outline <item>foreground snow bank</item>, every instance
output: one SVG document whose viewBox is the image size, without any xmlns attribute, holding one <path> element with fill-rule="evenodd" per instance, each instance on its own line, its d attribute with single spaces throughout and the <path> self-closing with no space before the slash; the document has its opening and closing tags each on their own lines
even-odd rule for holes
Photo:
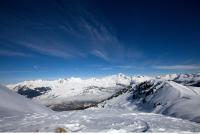
<svg viewBox="0 0 200 134">
<path fill-rule="evenodd" d="M 152 81 L 147 81 L 140 84 L 135 87 L 133 94 L 133 99 L 137 99 L 139 103 L 137 104 L 139 108 L 139 109 L 146 110 L 149 112 L 162 113 L 162 114 L 180 118 L 189 120 L 191 121 L 200 122 L 200 97 L 198 93 L 191 89 L 185 86 L 179 84 L 172 81 L 162 81 L 150 80 Z"/>
<path fill-rule="evenodd" d="M 169 117 L 162 115 L 150 113 L 139 113 L 131 111 L 124 109 L 119 109 L 111 108 L 113 109 L 101 108 L 90 108 L 92 109 L 73 111 L 58 112 L 51 115 L 42 115 L 38 114 L 28 115 L 23 118 L 14 117 L 1 119 L 0 124 L 0 131 L 5 132 L 9 131 L 16 132 L 57 132 L 57 130 L 62 130 L 68 132 L 114 132 L 112 133 L 121 132 L 200 132 L 200 124 L 199 124 L 185 120 Z"/>
<path fill-rule="evenodd" d="M 1 85 L 0 86 L 0 112 L 1 116 L 11 116 L 20 114 L 25 113 L 49 113 L 52 111 L 43 106 L 35 103 L 28 99 L 23 96 L 20 95 L 16 93 Z"/>
</svg>

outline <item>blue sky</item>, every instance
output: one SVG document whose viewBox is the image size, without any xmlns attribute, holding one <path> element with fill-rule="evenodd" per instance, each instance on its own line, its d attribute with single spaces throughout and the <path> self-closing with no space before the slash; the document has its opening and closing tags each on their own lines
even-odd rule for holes
<svg viewBox="0 0 200 134">
<path fill-rule="evenodd" d="M 198 72 L 200 69 L 199 57 L 200 44 L 200 5 L 197 1 L 189 0 L 185 1 L 171 0 L 117 0 L 47 0 L 43 1 L 39 0 L 8 0 L 0 2 L 0 83 L 10 83 L 33 79 L 54 79 L 62 77 L 69 77 L 73 76 L 85 78 L 90 77 L 99 77 L 119 73 L 124 73 L 128 75 L 153 75 L 171 73 L 185 73 Z"/>
</svg>

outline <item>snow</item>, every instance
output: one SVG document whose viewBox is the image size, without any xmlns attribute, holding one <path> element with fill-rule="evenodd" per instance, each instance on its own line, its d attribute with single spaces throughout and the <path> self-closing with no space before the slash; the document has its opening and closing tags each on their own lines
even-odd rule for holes
<svg viewBox="0 0 200 134">
<path fill-rule="evenodd" d="M 184 85 L 191 86 L 189 85 L 194 86 L 200 86 L 200 77 L 199 73 L 195 73 L 193 74 L 170 74 L 159 76 L 156 77 L 156 79 L 164 80 L 168 80 L 169 82 L 169 80 L 174 81 L 178 83 L 180 83 Z"/>
<path fill-rule="evenodd" d="M 187 87 L 189 88 L 195 92 L 196 92 L 196 94 L 200 95 L 200 87 L 188 86 Z"/>
<path fill-rule="evenodd" d="M 16 84 L 6 85 L 11 89 L 17 91 L 23 87 L 28 88 L 35 90 L 35 88 L 45 87 L 49 87 L 51 90 L 39 96 L 33 98 L 34 101 L 43 105 L 49 106 L 53 108 L 54 107 L 58 107 L 58 105 L 68 105 L 77 102 L 94 102 L 96 103 L 101 101 L 111 96 L 120 90 L 129 85 L 130 85 L 131 80 L 132 82 L 131 77 L 125 76 L 126 75 L 120 73 L 116 75 L 108 76 L 101 78 L 91 78 L 87 79 L 75 78 L 74 77 L 66 79 L 61 79 L 49 81 L 47 80 L 42 80 L 26 81 Z M 66 107 L 66 109 L 70 109 L 73 107 Z M 139 79 L 143 79 L 145 78 L 141 78 Z"/>
<path fill-rule="evenodd" d="M 0 86 L 0 115 L 9 116 L 10 116 L 23 113 L 43 113 L 43 114 L 51 112 L 52 111 L 43 106 L 35 103 L 28 99 L 23 96 L 20 95 L 12 91 L 1 85 Z"/>
<path fill-rule="evenodd" d="M 145 90 L 140 92 L 143 93 L 143 96 L 140 95 L 138 102 L 138 107 L 143 110 L 145 110 L 149 112 L 159 113 L 175 117 L 189 120 L 197 122 L 200 122 L 200 97 L 198 93 L 191 89 L 185 86 L 179 84 L 172 81 L 159 81 L 153 80 L 148 82 L 152 84 L 148 89 L 151 90 L 154 91 L 150 94 L 147 94 L 144 92 L 146 89 L 136 89 L 139 90 Z M 135 96 L 139 96 L 139 92 L 135 92 Z"/>
<path fill-rule="evenodd" d="M 179 76 L 176 74 L 168 74 L 166 75 L 156 76 L 157 79 L 168 80 L 173 80 Z"/>
<path fill-rule="evenodd" d="M 153 77 L 147 76 L 131 76 L 131 79 L 132 83 L 138 84 L 139 83 L 149 80 L 153 79 Z"/>
<path fill-rule="evenodd" d="M 11 131 L 14 132 L 55 132 L 56 128 L 61 128 L 69 132 L 180 132 L 178 133 L 185 132 L 200 132 L 200 124 L 199 124 L 185 120 L 168 117 L 161 115 L 150 113 L 135 112 L 129 111 L 125 109 L 118 109 L 112 108 L 114 109 L 102 108 L 91 108 L 86 110 L 71 111 L 65 112 L 58 112 L 53 114 L 45 115 L 37 114 L 27 115 L 22 118 L 17 117 L 5 118 L 1 118 L 0 125 L 0 131 L 3 132 Z"/>
<path fill-rule="evenodd" d="M 187 132 L 200 132 L 200 120 L 200 104 L 199 87 L 196 87 L 186 84 L 185 80 L 180 83 L 175 82 L 177 79 L 184 78 L 198 81 L 199 75 L 177 75 L 175 74 L 156 77 L 138 76 L 129 77 L 121 74 L 99 78 L 94 78 L 86 79 L 76 78 L 60 79 L 52 81 L 43 80 L 27 81 L 12 85 L 7 86 L 16 91 L 21 87 L 25 86 L 32 89 L 40 87 L 50 87 L 51 90 L 39 96 L 33 98 L 32 100 L 44 104 L 51 104 L 78 105 L 82 103 L 89 103 L 94 102 L 99 104 L 84 110 L 78 110 L 57 112 L 53 112 L 44 107 L 29 100 L 24 97 L 17 94 L 2 87 L 0 99 L 0 132 L 54 132 L 59 128 L 63 129 L 68 132 L 139 132 L 174 132 L 178 133 Z"/>
</svg>

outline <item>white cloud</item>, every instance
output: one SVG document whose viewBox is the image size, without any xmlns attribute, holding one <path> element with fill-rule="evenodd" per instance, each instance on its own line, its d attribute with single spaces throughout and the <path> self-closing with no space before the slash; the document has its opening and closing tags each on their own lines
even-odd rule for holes
<svg viewBox="0 0 200 134">
<path fill-rule="evenodd" d="M 33 15 L 28 12 L 22 16 L 19 14 L 12 13 L 15 21 L 15 25 L 12 23 L 7 23 L 5 27 L 12 27 L 12 32 L 8 32 L 8 30 L 2 30 L 0 36 L 2 39 L 11 41 L 16 47 L 21 46 L 19 47 L 27 48 L 25 50 L 44 55 L 51 56 L 68 59 L 76 57 L 86 57 L 91 56 L 91 50 L 93 55 L 98 56 L 98 57 L 110 62 L 118 62 L 122 61 L 127 57 L 131 58 L 140 57 L 144 54 L 138 51 L 134 51 L 129 48 L 125 48 L 124 44 L 120 41 L 113 27 L 107 22 L 105 17 L 101 14 L 99 14 L 93 10 L 73 2 L 69 4 L 69 1 L 61 2 L 55 1 L 57 4 L 48 3 L 49 10 L 52 10 L 52 12 L 45 12 L 45 19 L 41 16 L 43 13 L 41 9 L 41 14 L 37 14 L 38 16 L 33 20 L 29 17 Z M 35 5 L 28 5 L 26 6 L 34 9 L 29 10 L 32 10 L 36 12 L 38 8 L 42 8 L 47 5 L 41 5 L 40 7 L 34 8 Z M 0 26 L 1 29 L 4 26 Z M 55 14 L 50 14 L 53 12 Z M 24 18 L 23 20 L 20 18 Z"/>
<path fill-rule="evenodd" d="M 117 70 L 115 69 L 119 70 L 117 69 L 127 70 L 131 69 L 136 68 L 135 66 L 125 65 L 116 65 L 112 66 L 99 66 L 97 67 L 102 69 L 100 70 Z"/>
<path fill-rule="evenodd" d="M 28 55 L 22 52 L 13 51 L 7 50 L 0 50 L 0 55 L 5 56 L 17 56 L 22 57 L 31 56 L 29 55 Z"/>
<path fill-rule="evenodd" d="M 58 14 L 56 20 L 53 15 L 46 16 L 47 18 L 52 19 L 52 22 L 48 22 L 44 19 L 40 20 L 41 21 L 36 20 L 37 26 L 41 26 L 39 28 L 32 30 L 32 28 L 26 28 L 29 27 L 34 27 L 33 23 L 23 21 L 25 20 L 16 19 L 15 22 L 21 24 L 22 27 L 19 34 L 18 26 L 13 28 L 16 28 L 12 30 L 15 32 L 11 34 L 5 31 L 2 35 L 0 35 L 3 39 L 11 41 L 16 45 L 25 47 L 32 51 L 40 54 L 62 58 L 67 58 L 82 57 L 91 56 L 91 51 L 95 50 L 93 54 L 103 59 L 108 61 L 108 53 L 111 57 L 113 56 L 121 54 L 117 52 L 116 49 L 119 48 L 120 44 L 117 38 L 114 33 L 110 30 L 110 26 L 106 26 L 104 21 L 102 21 L 98 18 L 90 11 L 81 6 L 74 5 L 74 9 L 70 10 L 67 8 L 64 9 L 67 11 L 60 10 L 57 8 L 53 8 L 54 12 Z M 30 19 L 28 15 L 24 16 L 28 21 Z M 64 6 L 59 4 L 58 6 L 61 8 Z M 65 14 L 65 16 L 60 16 L 60 14 Z M 25 36 L 21 33 L 29 33 L 25 35 Z M 19 53 L 15 53 L 15 55 L 20 55 Z M 68 7 L 68 2 L 65 3 Z M 12 36 L 16 34 L 18 36 Z M 79 44 L 80 41 L 83 44 Z M 112 53 L 109 53 L 111 51 L 112 49 Z M 50 24 L 53 23 L 54 25 Z"/>
<path fill-rule="evenodd" d="M 111 67 L 104 67 L 102 68 L 100 69 L 102 70 L 106 70 L 104 71 L 109 70 L 113 70 L 113 68 Z"/>
<path fill-rule="evenodd" d="M 115 66 L 121 69 L 130 69 L 135 67 L 133 66 L 126 65 L 123 65 L 119 66 Z"/>
<path fill-rule="evenodd" d="M 68 50 L 66 45 L 66 47 L 62 46 L 58 47 L 60 46 L 52 45 L 40 45 L 40 43 L 36 44 L 23 41 L 18 41 L 19 44 L 28 48 L 38 53 L 45 55 L 53 56 L 63 58 L 71 58 L 75 56 L 69 52 L 69 48 Z"/>
<path fill-rule="evenodd" d="M 151 66 L 156 69 L 169 70 L 191 70 L 200 69 L 200 65 L 173 65 L 169 66 L 155 65 L 156 66 Z"/>
<path fill-rule="evenodd" d="M 5 71 L 0 71 L 0 74 L 7 74 L 20 73 L 29 73 L 34 71 L 28 70 L 3 70 Z"/>
<path fill-rule="evenodd" d="M 107 55 L 101 51 L 99 50 L 94 50 L 90 53 L 92 54 L 107 61 L 109 61 L 109 59 Z"/>
</svg>

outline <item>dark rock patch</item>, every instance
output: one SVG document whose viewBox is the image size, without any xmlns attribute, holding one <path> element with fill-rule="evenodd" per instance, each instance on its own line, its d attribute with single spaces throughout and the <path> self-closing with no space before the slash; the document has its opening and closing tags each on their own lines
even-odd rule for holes
<svg viewBox="0 0 200 134">
<path fill-rule="evenodd" d="M 19 88 L 17 92 L 17 93 L 27 97 L 27 98 L 31 98 L 32 99 L 33 98 L 41 95 L 44 94 L 50 90 L 52 89 L 48 87 L 40 87 L 32 89 L 25 86 L 24 86 L 20 88 Z"/>
</svg>

